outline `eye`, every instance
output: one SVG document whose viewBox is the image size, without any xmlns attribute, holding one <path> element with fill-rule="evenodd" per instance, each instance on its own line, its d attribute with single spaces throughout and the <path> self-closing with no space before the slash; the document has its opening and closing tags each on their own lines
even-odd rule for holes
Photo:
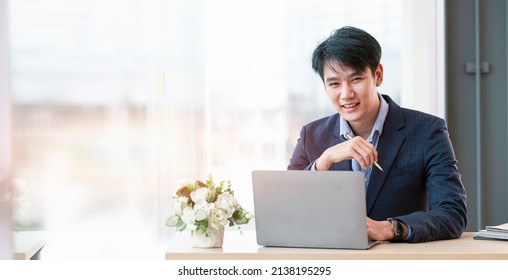
<svg viewBox="0 0 508 280">
<path fill-rule="evenodd" d="M 339 83 L 335 82 L 331 82 L 333 83 L 329 83 L 328 86 L 331 87 L 335 87 L 339 86 Z"/>
<path fill-rule="evenodd" d="M 352 79 L 352 83 L 356 83 L 361 81 L 363 79 L 360 77 L 356 77 Z"/>
</svg>

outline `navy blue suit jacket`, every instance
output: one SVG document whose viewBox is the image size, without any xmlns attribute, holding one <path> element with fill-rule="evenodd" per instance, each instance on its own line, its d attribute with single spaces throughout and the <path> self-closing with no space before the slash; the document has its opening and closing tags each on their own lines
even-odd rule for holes
<svg viewBox="0 0 508 280">
<path fill-rule="evenodd" d="M 373 167 L 366 195 L 367 216 L 375 220 L 384 220 L 390 217 L 399 219 L 412 227 L 414 236 L 411 242 L 422 242 L 443 239 L 458 238 L 463 233 L 467 219 L 466 195 L 456 163 L 457 163 L 445 121 L 440 118 L 421 112 L 400 107 L 386 95 L 382 96 L 390 105 L 377 148 L 379 163 L 384 172 Z M 303 127 L 288 168 L 290 170 L 308 170 L 314 162 L 326 149 L 343 141 L 339 135 L 340 127 L 339 114 L 334 115 L 311 122 Z M 351 170 L 351 161 L 347 160 L 332 165 L 329 170 Z"/>
</svg>

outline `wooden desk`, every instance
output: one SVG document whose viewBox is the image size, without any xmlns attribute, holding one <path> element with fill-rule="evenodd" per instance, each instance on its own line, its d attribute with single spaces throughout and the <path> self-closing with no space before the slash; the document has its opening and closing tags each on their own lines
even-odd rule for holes
<svg viewBox="0 0 508 280">
<path fill-rule="evenodd" d="M 21 231 L 13 233 L 14 239 L 14 260 L 40 260 L 40 252 L 45 244 L 45 232 L 39 231 Z"/>
<path fill-rule="evenodd" d="M 177 233 L 171 241 L 165 255 L 166 260 L 190 260 L 194 259 L 203 260 L 508 260 L 508 241 L 474 240 L 471 232 L 464 233 L 461 238 L 452 240 L 433 241 L 426 243 L 409 244 L 405 243 L 381 243 L 367 250 L 310 249 L 294 248 L 264 247 L 257 245 L 255 231 L 244 232 L 243 236 L 237 231 L 226 231 L 223 248 L 201 249 L 191 247 L 190 232 Z"/>
</svg>

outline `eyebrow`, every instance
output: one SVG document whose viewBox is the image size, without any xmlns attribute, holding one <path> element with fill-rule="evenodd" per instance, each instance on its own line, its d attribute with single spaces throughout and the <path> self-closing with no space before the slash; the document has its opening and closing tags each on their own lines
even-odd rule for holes
<svg viewBox="0 0 508 280">
<path fill-rule="evenodd" d="M 333 76 L 335 77 L 330 77 L 326 78 L 325 82 L 328 82 L 337 80 L 340 78 Z"/>
</svg>

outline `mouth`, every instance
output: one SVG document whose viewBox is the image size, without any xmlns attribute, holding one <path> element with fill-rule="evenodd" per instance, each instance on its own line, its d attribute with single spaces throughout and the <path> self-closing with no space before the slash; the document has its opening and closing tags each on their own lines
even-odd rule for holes
<svg viewBox="0 0 508 280">
<path fill-rule="evenodd" d="M 347 110 L 353 109 L 354 108 L 358 106 L 360 104 L 358 103 L 349 103 L 351 104 L 347 104 L 341 105 L 341 107 Z"/>
</svg>

